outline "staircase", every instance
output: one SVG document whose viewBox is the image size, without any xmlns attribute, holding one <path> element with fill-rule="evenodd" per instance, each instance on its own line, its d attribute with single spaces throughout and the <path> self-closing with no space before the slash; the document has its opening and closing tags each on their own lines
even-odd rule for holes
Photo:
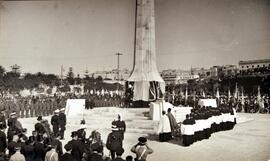
<svg viewBox="0 0 270 161">
<path fill-rule="evenodd" d="M 121 113 L 124 121 L 125 121 L 127 129 L 126 128 L 126 133 L 137 133 L 146 135 L 150 134 L 154 134 L 158 125 L 158 121 L 149 120 L 148 114 L 150 109 L 146 108 L 124 108 L 106 107 L 102 107 L 100 108 L 95 108 L 91 110 L 85 110 L 83 115 L 77 116 L 72 116 L 72 119 L 68 119 L 67 127 L 68 126 L 72 127 L 76 126 L 79 127 L 80 125 L 80 120 L 85 119 L 87 127 L 87 129 L 91 129 L 102 130 L 100 129 L 111 131 L 111 124 L 113 120 L 117 119 L 118 112 L 119 113 Z"/>
</svg>

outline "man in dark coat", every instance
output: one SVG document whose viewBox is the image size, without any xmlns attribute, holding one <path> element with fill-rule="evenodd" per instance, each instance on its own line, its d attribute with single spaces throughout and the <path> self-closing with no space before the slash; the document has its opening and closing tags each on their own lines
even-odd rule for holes
<svg viewBox="0 0 270 161">
<path fill-rule="evenodd" d="M 110 151 L 112 159 L 115 159 L 115 155 L 117 150 L 121 149 L 123 145 L 123 137 L 121 133 L 119 131 L 116 125 L 112 125 L 112 132 L 108 135 L 106 145 L 107 149 Z"/>
<path fill-rule="evenodd" d="M 123 140 L 124 138 L 124 134 L 126 130 L 126 126 L 125 122 L 122 118 L 122 114 L 120 112 L 117 116 L 117 120 L 115 120 L 111 123 L 114 125 L 116 125 L 116 127 L 117 127 L 119 132 L 122 136 Z"/>
<path fill-rule="evenodd" d="M 55 110 L 54 113 L 54 114 L 51 119 L 51 125 L 53 126 L 53 130 L 54 136 L 58 136 L 59 134 L 59 110 Z"/>
<path fill-rule="evenodd" d="M 26 161 L 33 161 L 35 155 L 34 150 L 34 137 L 32 136 L 30 136 L 28 140 L 24 146 L 23 145 L 21 151 L 22 153 L 25 157 Z"/>
<path fill-rule="evenodd" d="M 66 151 L 67 152 L 60 157 L 60 161 L 76 161 L 72 154 L 71 153 L 72 149 L 72 145 L 70 144 L 66 144 L 64 147 Z"/>
<path fill-rule="evenodd" d="M 60 111 L 59 117 L 59 121 L 60 133 L 60 139 L 64 139 L 64 132 L 66 129 L 65 125 L 66 127 L 66 116 L 64 112 L 65 110 L 63 107 Z"/>
<path fill-rule="evenodd" d="M 46 152 L 45 145 L 43 143 L 43 137 L 39 135 L 37 137 L 37 141 L 34 145 L 34 154 L 35 152 L 34 160 L 39 161 L 44 161 Z"/>
<path fill-rule="evenodd" d="M 73 157 L 74 157 L 76 161 L 81 161 L 82 157 L 83 157 L 84 147 L 81 141 L 78 140 L 78 135 L 76 131 L 74 131 L 71 136 L 72 138 L 72 140 L 67 143 L 72 145 L 72 149 L 71 153 Z"/>
<path fill-rule="evenodd" d="M 3 129 L 7 128 L 5 115 L 5 111 L 1 111 L 0 116 L 0 126 L 2 126 L 2 128 L 5 128 Z"/>
<path fill-rule="evenodd" d="M 5 151 L 7 147 L 7 139 L 6 141 L 7 138 L 5 132 L 5 128 L 4 130 L 3 125 L 0 125 L 0 153 L 5 153 Z"/>
<path fill-rule="evenodd" d="M 45 130 L 42 124 L 41 125 L 42 117 L 43 116 L 38 116 L 37 121 L 38 121 L 35 125 L 35 131 L 36 131 L 38 135 L 43 135 L 45 132 Z"/>
</svg>

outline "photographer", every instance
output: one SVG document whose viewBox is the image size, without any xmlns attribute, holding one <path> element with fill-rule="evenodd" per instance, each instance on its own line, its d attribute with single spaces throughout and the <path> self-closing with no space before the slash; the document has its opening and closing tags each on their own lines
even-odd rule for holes
<svg viewBox="0 0 270 161">
<path fill-rule="evenodd" d="M 145 137 L 141 137 L 138 139 L 139 143 L 138 143 L 134 146 L 132 147 L 131 151 L 136 154 L 136 156 L 135 161 L 146 161 L 146 159 L 148 155 L 153 153 L 153 150 L 148 146 L 146 142 L 147 142 L 147 139 Z"/>
</svg>

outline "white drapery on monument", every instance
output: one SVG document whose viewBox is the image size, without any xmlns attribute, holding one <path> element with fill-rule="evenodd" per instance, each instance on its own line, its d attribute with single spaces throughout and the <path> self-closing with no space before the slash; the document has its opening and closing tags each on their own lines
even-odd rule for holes
<svg viewBox="0 0 270 161">
<path fill-rule="evenodd" d="M 151 101 L 162 98 L 165 91 L 165 83 L 161 77 L 157 69 L 156 62 L 155 34 L 155 25 L 154 4 L 154 0 L 136 0 L 136 28 L 135 47 L 134 64 L 132 73 L 128 81 L 130 82 L 134 82 L 133 101 L 141 100 L 146 101 Z"/>
</svg>

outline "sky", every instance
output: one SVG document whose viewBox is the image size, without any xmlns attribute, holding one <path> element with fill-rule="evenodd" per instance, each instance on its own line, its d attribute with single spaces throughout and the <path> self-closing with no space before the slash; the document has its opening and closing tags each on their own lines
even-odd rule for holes
<svg viewBox="0 0 270 161">
<path fill-rule="evenodd" d="M 117 67 L 117 58 L 114 53 L 120 52 L 124 54 L 120 57 L 120 67 L 132 70 L 134 44 L 135 8 L 135 0 L 54 0 L 49 1 L 4 1 L 0 6 L 0 64 L 10 71 L 10 65 L 19 64 L 23 73 L 29 72 L 34 73 L 39 72 L 59 74 L 62 64 L 67 71 L 69 67 L 73 67 L 75 73 L 83 73 L 86 68 L 91 72 L 99 70 L 110 70 Z M 201 67 L 208 68 L 214 65 L 223 65 L 232 64 L 237 65 L 240 60 L 270 59 L 270 0 L 155 0 L 156 44 L 157 66 L 159 70 L 168 69 L 189 69 L 193 67 Z"/>
</svg>

